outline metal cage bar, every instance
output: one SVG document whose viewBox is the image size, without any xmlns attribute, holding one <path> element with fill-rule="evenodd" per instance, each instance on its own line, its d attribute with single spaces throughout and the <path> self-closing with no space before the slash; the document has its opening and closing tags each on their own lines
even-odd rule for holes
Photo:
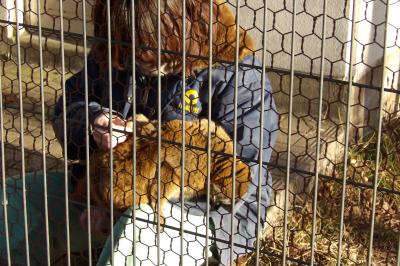
<svg viewBox="0 0 400 266">
<path fill-rule="evenodd" d="M 161 156 L 160 152 L 161 148 L 161 130 L 162 116 L 161 111 L 162 113 L 161 98 L 161 0 L 157 0 L 157 121 L 157 147 L 158 151 L 157 158 L 157 243 L 156 241 L 157 249 L 157 263 L 159 266 L 161 262 L 160 237 L 160 212 L 161 208 L 160 204 L 161 180 Z"/>
<path fill-rule="evenodd" d="M 112 106 L 113 106 L 112 97 L 112 53 L 111 38 L 112 40 L 111 31 L 111 18 L 110 14 L 111 12 L 111 8 L 110 4 L 111 0 L 106 0 L 107 9 L 107 41 L 108 63 L 108 84 L 109 96 L 108 94 L 109 100 L 109 140 L 110 148 L 109 152 L 110 186 L 110 243 L 111 265 L 114 265 L 114 221 L 113 200 L 114 196 L 113 189 L 114 182 L 113 181 L 113 151 L 112 147 L 113 133 L 113 125 L 112 121 L 113 117 Z"/>
<path fill-rule="evenodd" d="M 347 180 L 348 166 L 348 158 L 349 142 L 350 120 L 351 99 L 351 95 L 353 80 L 353 71 L 354 69 L 353 62 L 355 34 L 355 23 L 356 19 L 355 17 L 355 13 L 358 7 L 357 5 L 358 1 L 357 0 L 353 0 L 352 19 L 351 33 L 350 54 L 349 71 L 348 75 L 349 79 L 348 84 L 348 90 L 346 110 L 346 116 L 345 135 L 344 157 L 343 161 L 344 163 L 342 185 L 341 205 L 340 214 L 340 222 L 338 250 L 337 259 L 337 266 L 340 266 L 341 262 L 343 238 L 344 230 L 344 214 L 346 191 Z"/>
<path fill-rule="evenodd" d="M 46 246 L 46 254 L 47 264 L 50 266 L 51 264 L 50 244 L 49 227 L 48 202 L 47 176 L 46 151 L 46 145 L 45 112 L 44 90 L 43 81 L 43 52 L 42 47 L 41 12 L 40 0 L 38 0 L 37 3 L 38 14 L 37 15 L 38 19 L 39 41 L 39 54 L 40 82 L 39 89 L 40 87 L 41 109 L 41 128 L 42 150 L 42 159 L 43 177 L 44 199 L 45 224 Z M 61 18 L 61 24 L 62 22 L 62 16 Z"/>
<path fill-rule="evenodd" d="M 317 133 L 316 153 L 315 166 L 315 180 L 314 184 L 313 207 L 312 229 L 311 244 L 311 265 L 314 265 L 315 249 L 316 244 L 315 240 L 316 236 L 316 225 L 317 213 L 318 191 L 318 183 L 319 175 L 318 177 L 320 162 L 319 164 L 320 158 L 321 132 L 322 106 L 323 99 L 324 81 L 324 75 L 325 53 L 325 44 L 326 22 L 326 0 L 324 0 L 323 5 L 323 15 L 322 36 L 321 53 L 320 80 L 319 97 L 318 110 Z"/>
<path fill-rule="evenodd" d="M 5 171 L 6 171 L 5 158 L 5 149 L 4 142 L 5 138 L 4 133 L 4 119 L 3 100 L 2 93 L 0 93 L 0 141 L 1 163 L 1 169 L 2 189 L 3 195 L 2 202 L 4 217 L 4 228 L 6 244 L 7 266 L 11 266 L 10 240 L 9 236 L 8 213 L 7 185 Z M 2 92 L 2 74 L 3 64 L 0 64 L 0 92 Z"/>
<path fill-rule="evenodd" d="M 21 166 L 22 188 L 23 207 L 24 227 L 25 242 L 26 254 L 26 262 L 27 266 L 30 266 L 30 253 L 28 229 L 27 205 L 26 188 L 25 162 L 25 152 L 24 129 L 24 120 L 23 97 L 22 87 L 21 66 L 21 51 L 20 49 L 21 45 L 20 38 L 20 34 L 18 14 L 19 11 L 18 0 L 16 0 L 15 3 L 16 27 L 16 32 L 17 54 L 17 74 L 19 94 L 19 100 L 20 122 L 20 137 L 21 159 Z"/>
<path fill-rule="evenodd" d="M 181 165 L 181 176 L 180 180 L 181 184 L 180 198 L 181 202 L 180 201 L 181 207 L 180 244 L 180 265 L 184 266 L 184 226 L 185 204 L 184 196 L 185 180 L 185 159 L 186 125 L 185 117 L 186 113 L 186 53 L 186 0 L 182 0 L 182 96 L 181 100 L 182 108 L 182 128 Z"/>
<path fill-rule="evenodd" d="M 131 24 L 132 30 L 131 34 L 132 42 L 132 114 L 133 130 L 132 128 L 133 134 L 133 139 L 135 140 L 137 139 L 136 128 L 137 127 L 136 122 L 136 50 L 136 45 L 135 22 L 135 1 L 131 1 Z M 132 158 L 133 162 L 132 183 L 133 189 L 132 195 L 133 201 L 132 220 L 131 218 L 133 229 L 133 241 L 132 248 L 133 266 L 136 266 L 136 240 L 135 242 L 136 236 L 136 210 L 137 206 L 136 197 L 136 168 L 137 162 L 136 151 L 137 153 L 135 142 L 134 140 L 133 145 L 133 154 Z"/>
<path fill-rule="evenodd" d="M 205 265 L 208 266 L 209 264 L 209 251 L 208 244 L 210 236 L 209 237 L 209 232 L 208 228 L 210 227 L 210 206 L 209 202 L 210 196 L 210 187 L 211 169 L 210 164 L 211 166 L 211 144 L 212 146 L 211 137 L 211 123 L 212 105 L 208 103 L 208 113 L 207 117 L 208 121 L 208 129 L 207 127 L 208 132 L 207 139 L 207 168 L 206 191 L 206 201 L 207 199 L 206 208 L 206 222 L 205 251 Z M 209 13 L 209 44 L 208 42 L 209 48 L 208 73 L 208 102 L 211 103 L 212 101 L 212 74 L 213 52 L 213 9 L 214 7 L 213 0 L 210 0 Z"/>
<path fill-rule="evenodd" d="M 291 53 L 290 72 L 291 72 L 290 77 L 289 102 L 288 120 L 287 151 L 286 174 L 285 184 L 284 205 L 284 224 L 283 231 L 284 229 L 283 238 L 282 264 L 286 266 L 287 249 L 288 221 L 288 217 L 289 191 L 290 168 L 291 146 L 292 119 L 293 107 L 293 98 L 294 76 L 294 49 L 296 29 L 296 1 L 293 1 L 292 27 Z"/>
<path fill-rule="evenodd" d="M 257 199 L 257 220 L 256 227 L 257 231 L 256 238 L 256 266 L 260 265 L 260 233 L 257 232 L 260 227 L 261 221 L 261 195 L 262 191 L 261 179 L 263 172 L 263 166 L 264 132 L 264 123 L 265 101 L 265 93 L 266 87 L 265 89 L 266 75 L 266 54 L 267 32 L 267 15 L 268 11 L 267 4 L 267 0 L 264 1 L 263 26 L 263 37 L 262 66 L 261 89 L 261 95 L 260 118 L 260 126 L 259 149 L 259 171 Z M 265 174 L 268 175 L 268 172 Z"/>
<path fill-rule="evenodd" d="M 371 215 L 371 226 L 369 240 L 368 256 L 367 265 L 371 265 L 372 264 L 374 232 L 375 222 L 376 202 L 379 172 L 380 162 L 379 164 L 380 159 L 381 139 L 382 131 L 383 111 L 384 97 L 385 71 L 387 63 L 387 41 L 388 21 L 389 9 L 390 5 L 389 0 L 386 3 L 385 26 L 383 43 L 383 60 L 382 69 L 381 88 L 380 93 L 379 112 L 377 136 L 377 144 L 375 162 L 375 168 L 373 188 L 372 208 Z"/>
<path fill-rule="evenodd" d="M 68 266 L 71 265 L 71 260 L 70 237 L 69 214 L 69 208 L 68 185 L 68 162 L 67 153 L 68 155 L 67 144 L 68 141 L 67 136 L 67 121 L 66 114 L 65 110 L 67 110 L 66 97 L 67 99 L 65 83 L 66 82 L 65 75 L 65 65 L 64 42 L 64 28 L 63 13 L 64 15 L 63 6 L 63 1 L 61 0 L 59 1 L 60 23 L 60 30 L 61 36 L 60 34 L 61 48 L 60 46 L 61 52 L 61 86 L 63 94 L 62 93 L 63 108 L 64 112 L 63 113 L 63 137 L 64 141 L 63 145 L 64 157 L 64 177 L 65 189 L 64 191 L 65 195 L 65 199 L 66 231 L 67 250 L 67 254 Z"/>
<path fill-rule="evenodd" d="M 89 139 L 90 133 L 89 108 L 89 101 L 88 78 L 88 72 L 87 49 L 87 33 L 86 4 L 86 0 L 82 0 L 83 20 L 83 41 L 84 61 L 84 65 L 85 99 L 85 127 L 86 145 L 85 149 L 86 165 L 86 197 L 87 219 L 88 241 L 88 262 L 89 266 L 93 265 L 92 264 L 92 249 L 91 226 L 91 211 L 90 188 L 90 143 Z"/>
<path fill-rule="evenodd" d="M 235 72 L 234 89 L 234 105 L 233 136 L 233 151 L 232 182 L 231 218 L 231 224 L 230 235 L 231 239 L 230 248 L 230 261 L 231 265 L 234 265 L 234 246 L 235 232 L 234 228 L 235 228 L 234 224 L 235 216 L 235 201 L 236 173 L 237 139 L 237 109 L 238 101 L 239 63 L 239 51 L 240 25 L 239 27 L 240 19 L 240 6 L 241 0 L 236 0 L 236 30 L 235 53 L 235 69 L 234 74 Z"/>
</svg>

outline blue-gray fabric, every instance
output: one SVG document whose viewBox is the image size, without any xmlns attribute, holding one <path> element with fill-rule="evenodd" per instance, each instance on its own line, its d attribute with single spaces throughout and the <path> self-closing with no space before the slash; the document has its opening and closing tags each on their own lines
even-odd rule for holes
<svg viewBox="0 0 400 266">
<path fill-rule="evenodd" d="M 234 105 L 235 75 L 238 75 L 237 116 L 237 155 L 251 167 L 252 177 L 252 184 L 246 196 L 235 207 L 234 229 L 235 233 L 235 242 L 244 246 L 252 247 L 257 233 L 261 232 L 261 228 L 257 228 L 256 224 L 257 216 L 257 186 L 261 179 L 261 227 L 263 227 L 270 196 L 270 188 L 271 178 L 264 163 L 260 179 L 258 162 L 260 149 L 260 127 L 261 101 L 265 102 L 263 145 L 262 149 L 264 162 L 269 162 L 278 129 L 278 116 L 272 94 L 270 81 L 266 79 L 265 84 L 261 84 L 261 69 L 252 67 L 261 65 L 254 57 L 246 57 L 242 62 L 237 74 L 233 64 L 220 64 L 213 67 L 212 76 L 212 102 L 208 103 L 208 69 L 198 72 L 194 77 L 187 80 L 185 91 L 197 92 L 188 94 L 187 102 L 189 106 L 186 112 L 186 119 L 192 119 L 207 117 L 208 104 L 212 105 L 212 120 L 223 126 L 228 133 L 233 137 L 234 122 Z M 67 108 L 66 112 L 67 120 L 68 158 L 73 159 L 85 160 L 85 78 L 83 70 L 66 81 Z M 109 97 L 108 72 L 101 72 L 99 65 L 89 56 L 88 61 L 89 117 L 91 123 L 102 112 L 109 110 Z M 181 119 L 182 78 L 178 76 L 163 76 L 162 81 L 162 115 L 162 122 L 174 119 Z M 142 113 L 151 119 L 157 119 L 157 78 L 149 78 L 137 73 L 136 86 L 136 113 Z M 113 111 L 122 116 L 123 110 L 127 103 L 131 76 L 131 72 L 112 69 L 112 89 Z M 211 211 L 211 217 L 215 227 L 215 237 L 229 242 L 231 229 L 231 211 L 221 207 Z M 63 111 L 61 98 L 56 105 L 53 122 L 56 135 L 59 141 L 63 143 L 63 130 L 62 119 Z M 216 241 L 222 265 L 229 265 L 229 245 L 222 242 Z M 195 205 L 202 215 L 206 205 L 197 202 Z M 241 254 L 249 251 L 245 248 L 235 247 L 235 254 Z M 265 89 L 265 98 L 261 99 L 261 90 Z M 95 149 L 95 142 L 91 139 L 91 149 Z"/>
<path fill-rule="evenodd" d="M 44 195 L 44 177 L 42 172 L 26 173 L 25 181 L 26 185 L 26 195 L 30 264 L 33 266 L 47 265 L 46 235 L 44 207 L 45 200 Z M 51 261 L 54 262 L 65 256 L 67 247 L 66 228 L 65 195 L 65 177 L 64 173 L 58 172 L 47 172 L 47 186 L 48 192 L 47 197 L 49 225 L 49 244 Z M 9 232 L 11 265 L 27 265 L 26 261 L 26 257 L 24 219 L 22 191 L 23 191 L 22 179 L 19 177 L 8 177 L 6 181 L 7 197 L 8 225 Z M 87 231 L 81 228 L 79 221 L 83 207 L 73 203 L 69 203 L 69 216 L 71 252 L 77 253 L 88 250 Z M 6 265 L 6 236 L 4 226 L 5 222 L 3 208 L 1 208 L 0 217 L 0 265 Z M 100 248 L 104 245 L 106 238 L 92 234 L 92 247 Z M 1 199 L 4 191 L 0 191 Z"/>
</svg>

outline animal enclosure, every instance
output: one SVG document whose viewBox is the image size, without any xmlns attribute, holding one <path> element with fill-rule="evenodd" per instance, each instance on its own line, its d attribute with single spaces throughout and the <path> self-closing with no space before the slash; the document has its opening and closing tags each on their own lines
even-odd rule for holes
<svg viewBox="0 0 400 266">
<path fill-rule="evenodd" d="M 50 265 L 91 265 L 102 261 L 103 247 L 110 249 L 112 264 L 119 265 L 123 260 L 142 265 L 212 265 L 210 243 L 221 242 L 233 261 L 239 259 L 234 247 L 241 247 L 248 253 L 242 265 L 312 264 L 321 265 L 400 265 L 400 133 L 399 106 L 400 84 L 400 1 L 390 0 L 254 0 L 198 1 L 198 7 L 217 14 L 208 23 L 232 38 L 229 46 L 212 45 L 213 49 L 197 56 L 181 48 L 192 45 L 191 29 L 179 27 L 177 33 L 188 37 L 175 50 L 161 45 L 150 47 L 125 38 L 137 25 L 133 23 L 116 38 L 108 27 L 113 20 L 109 15 L 114 1 L 108 0 L 12 0 L 0 0 L 0 79 L 1 197 L 0 233 L 0 265 L 17 265 L 32 260 L 30 265 L 37 265 L 29 255 L 37 252 L 39 242 L 43 244 L 43 258 Z M 73 165 L 80 165 L 83 174 L 80 180 L 90 182 L 90 172 L 81 161 L 91 162 L 93 144 L 89 136 L 92 130 L 89 108 L 93 99 L 89 97 L 89 83 L 83 84 L 81 114 L 84 134 L 78 143 L 68 139 L 66 81 L 78 73 L 88 82 L 88 70 L 94 63 L 88 57 L 94 45 L 103 45 L 105 68 L 110 74 L 115 69 L 111 57 L 118 48 L 136 51 L 129 58 L 127 74 L 134 77 L 126 84 L 134 90 L 126 99 L 113 99 L 112 90 L 112 73 L 101 81 L 108 86 L 110 95 L 101 104 L 107 107 L 129 103 L 133 106 L 131 116 L 146 110 L 135 104 L 142 94 L 135 95 L 136 86 L 140 86 L 138 54 L 150 52 L 158 56 L 156 74 L 146 85 L 152 91 L 144 98 L 153 99 L 156 107 L 153 122 L 157 133 L 150 136 L 136 130 L 136 123 L 130 135 L 147 138 L 159 146 L 156 167 L 161 167 L 160 147 L 175 147 L 174 152 L 182 153 L 170 171 L 181 177 L 178 199 L 170 200 L 166 210 L 165 229 L 160 214 L 159 204 L 150 209 L 142 209 L 138 206 L 127 212 L 113 208 L 113 188 L 106 191 L 110 206 L 97 206 L 85 188 L 79 201 L 71 191 L 76 181 L 71 177 Z M 196 80 L 180 77 L 180 83 L 206 88 L 203 93 L 182 90 L 177 107 L 186 115 L 201 113 L 204 119 L 210 119 L 215 106 L 202 100 L 211 95 L 212 74 L 224 67 L 234 73 L 253 70 L 261 79 L 262 88 L 243 87 L 254 98 L 273 98 L 276 107 L 261 104 L 248 107 L 259 114 L 251 126 L 242 126 L 249 121 L 234 120 L 230 125 L 232 151 L 221 155 L 229 158 L 232 176 L 229 186 L 240 186 L 235 179 L 236 162 L 243 162 L 258 169 L 266 169 L 266 184 L 269 200 L 265 217 L 259 211 L 249 220 L 258 226 L 264 220 L 263 230 L 258 232 L 253 244 L 245 245 L 236 242 L 241 236 L 236 234 L 232 238 L 233 226 L 226 233 L 229 240 L 220 239 L 207 229 L 216 226 L 210 223 L 213 205 L 208 204 L 211 193 L 211 161 L 201 173 L 206 181 L 201 202 L 183 197 L 185 184 L 182 174 L 189 178 L 192 173 L 184 167 L 197 160 L 185 160 L 185 151 L 193 149 L 209 161 L 215 153 L 208 144 L 197 148 L 188 136 L 166 141 L 161 138 L 163 95 L 162 60 L 168 57 L 177 58 L 184 73 L 191 74 L 192 67 L 200 65 L 209 72 Z M 81 246 L 70 246 L 78 234 L 70 220 L 76 211 L 95 210 L 107 212 L 109 234 L 99 241 L 88 229 L 82 236 Z M 240 153 L 254 143 L 236 145 L 244 131 L 251 135 L 263 132 L 254 149 L 260 151 L 252 159 Z M 34 214 L 43 218 L 44 230 L 36 242 L 27 238 Z M 230 104 L 232 113 L 237 112 L 241 98 L 239 86 L 246 75 L 236 77 L 230 84 L 234 101 Z M 63 232 L 67 249 L 63 252 L 53 252 L 54 232 Z M 111 226 L 122 218 L 134 228 L 119 239 L 112 236 L 122 235 Z M 160 169 L 156 172 L 154 202 L 159 202 L 162 197 Z M 96 3 L 102 3 L 105 16 L 102 25 L 95 24 Z M 157 24 L 166 13 L 160 0 L 153 10 Z M 23 204 L 16 208 L 8 198 L 20 190 Z M 253 180 L 257 193 L 256 209 L 261 209 L 261 182 Z M 226 195 L 232 201 L 223 209 L 230 212 L 241 199 L 234 195 Z M 63 221 L 44 222 L 59 208 Z M 23 253 L 12 252 L 12 241 L 21 239 Z M 277 119 L 277 126 L 273 128 L 261 114 L 269 113 Z M 41 187 L 40 193 L 32 195 L 28 178 Z M 83 158 L 68 158 L 69 143 Z M 153 33 L 158 43 L 163 37 L 163 23 Z M 135 164 L 128 192 L 135 195 Z M 58 109 L 66 116 L 59 115 L 60 127 L 54 128 L 54 114 Z M 220 56 L 222 48 L 233 50 L 231 59 Z M 203 38 L 211 43 L 222 35 L 211 33 Z M 138 1 L 121 1 L 132 11 Z M 176 20 L 186 21 L 188 6 Z M 24 230 L 14 235 L 16 222 L 22 224 Z M 203 215 L 190 212 L 195 206 L 204 209 Z M 100 37 L 97 33 L 101 27 L 109 34 Z M 219 11 L 233 16 L 220 18 Z M 268 150 L 268 158 L 263 158 L 263 149 Z M 37 209 L 35 201 L 47 207 Z M 139 15 L 133 11 L 130 21 Z M 269 78 L 272 91 L 266 89 Z M 53 178 L 60 180 L 60 184 L 54 185 Z M 270 142 L 262 143 L 266 134 Z M 127 129 L 111 129 L 123 133 Z M 40 209 L 40 215 L 31 212 Z"/>
</svg>

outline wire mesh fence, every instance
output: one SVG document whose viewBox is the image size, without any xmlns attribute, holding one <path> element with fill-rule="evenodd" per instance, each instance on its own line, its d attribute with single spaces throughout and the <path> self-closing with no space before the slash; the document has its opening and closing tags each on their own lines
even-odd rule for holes
<svg viewBox="0 0 400 266">
<path fill-rule="evenodd" d="M 310 1 L 234 1 L 210 0 L 164 1 L 128 1 L 85 0 L 45 1 L 0 1 L 1 96 L 0 100 L 2 197 L 0 265 L 108 265 L 159 265 L 212 265 L 216 258 L 222 265 L 305 264 L 330 265 L 397 265 L 400 261 L 400 181 L 398 107 L 400 59 L 399 21 L 400 1 L 362 0 Z M 110 130 L 122 144 L 109 151 L 99 150 L 100 140 L 112 142 Z M 97 123 L 100 113 L 105 115 L 103 124 Z M 113 115 L 120 118 L 109 124 Z"/>
</svg>

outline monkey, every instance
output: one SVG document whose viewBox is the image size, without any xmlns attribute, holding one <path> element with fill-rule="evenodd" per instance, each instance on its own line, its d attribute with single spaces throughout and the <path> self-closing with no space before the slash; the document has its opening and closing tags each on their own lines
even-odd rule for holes
<svg viewBox="0 0 400 266">
<path fill-rule="evenodd" d="M 210 186 L 211 204 L 228 206 L 232 204 L 233 158 L 233 140 L 223 128 L 212 121 L 205 119 L 185 120 L 185 132 L 183 132 L 183 120 L 172 120 L 164 123 L 161 128 L 160 167 L 160 223 L 165 225 L 165 217 L 162 209 L 168 201 L 179 198 L 181 185 L 182 137 L 184 133 L 186 138 L 184 180 L 184 197 L 190 199 L 205 196 L 207 191 L 207 167 L 210 166 Z M 112 201 L 114 208 L 121 212 L 133 206 L 133 193 L 135 189 L 135 205 L 148 204 L 156 211 L 157 206 L 158 168 L 158 152 L 157 131 L 155 123 L 149 121 L 144 115 L 136 115 L 137 133 L 136 140 L 130 135 L 127 140 L 117 145 L 113 150 L 113 184 L 110 183 L 110 156 L 109 151 L 97 151 L 91 156 L 90 165 L 90 185 L 91 197 L 97 206 L 110 208 L 111 203 L 111 187 L 113 192 L 113 197 Z M 235 202 L 244 197 L 247 192 L 251 178 L 249 166 L 238 158 L 236 164 Z M 78 184 L 77 193 L 84 197 L 86 190 L 86 181 L 83 177 Z M 133 189 L 133 151 L 136 146 L 136 187 Z M 211 162 L 207 161 L 208 129 L 209 125 L 211 134 Z M 132 128 L 133 121 L 129 121 L 126 128 Z"/>
</svg>

